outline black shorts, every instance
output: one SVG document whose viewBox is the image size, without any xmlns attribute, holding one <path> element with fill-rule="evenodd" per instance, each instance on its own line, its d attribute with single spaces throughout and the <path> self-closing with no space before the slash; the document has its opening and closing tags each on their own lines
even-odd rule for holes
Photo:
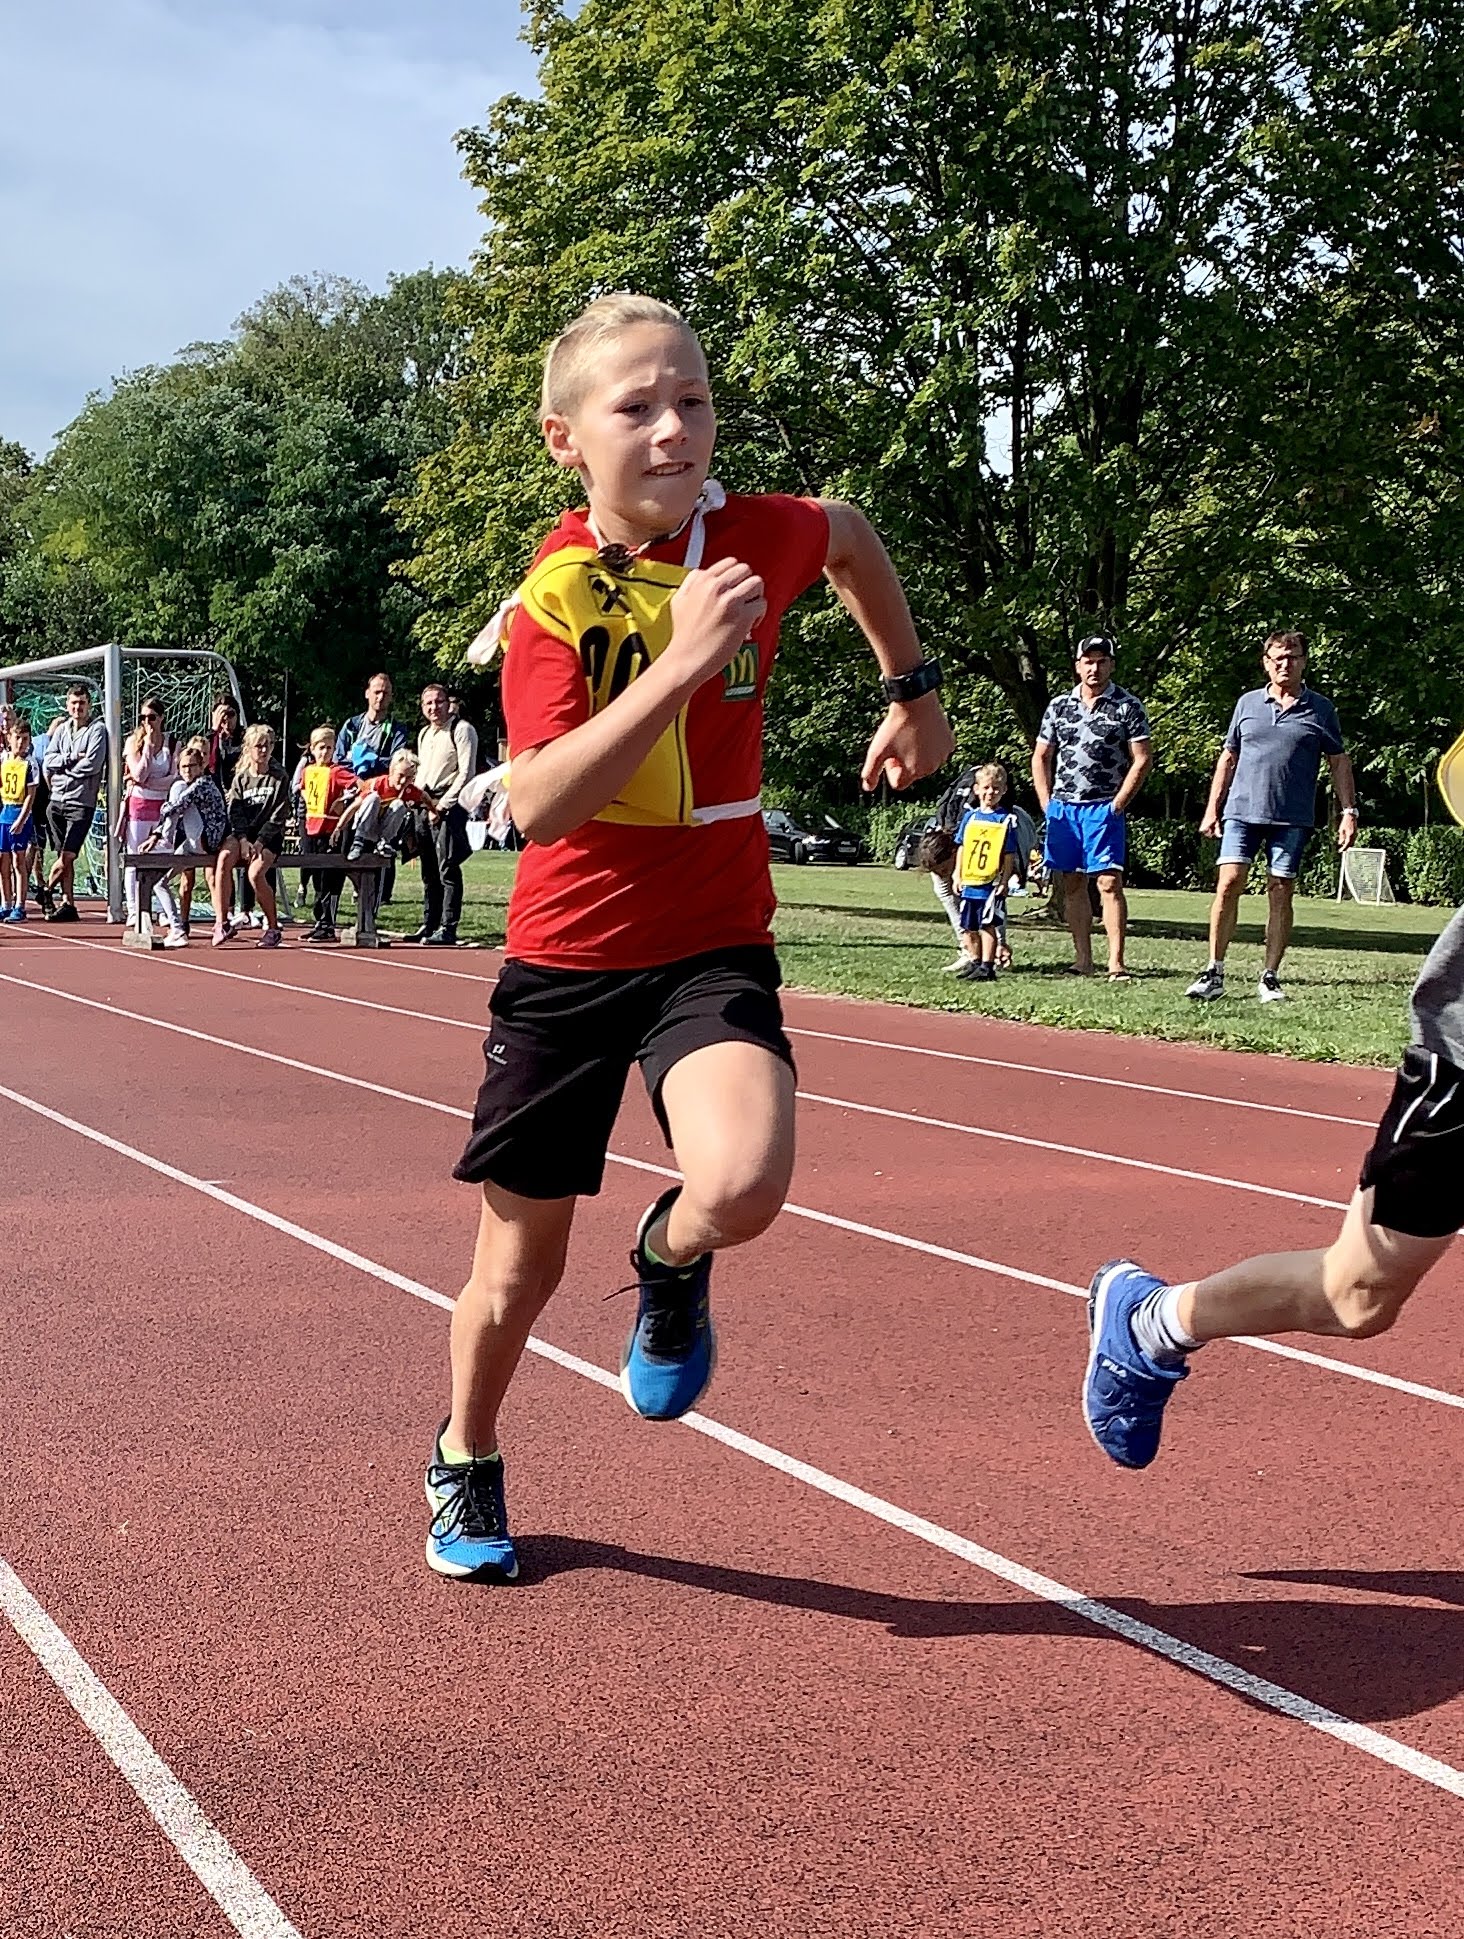
<svg viewBox="0 0 1464 1939">
<path fill-rule="evenodd" d="M 1374 1190 L 1372 1223 L 1390 1230 L 1420 1238 L 1445 1238 L 1464 1228 L 1464 1071 L 1416 1045 L 1406 1051 L 1392 1095 L 1360 1174 L 1360 1188 Z"/>
<path fill-rule="evenodd" d="M 50 845 L 59 852 L 78 856 L 84 846 L 92 824 L 95 811 L 89 810 L 75 814 L 52 803 L 47 808 L 46 824 Z"/>
<path fill-rule="evenodd" d="M 793 1056 L 782 1026 L 779 967 L 771 946 L 745 946 L 716 951 L 645 970 L 602 972 L 543 968 L 512 959 L 505 962 L 490 1002 L 492 1024 L 485 1048 L 486 1074 L 477 1098 L 471 1135 L 453 1177 L 468 1183 L 488 1182 L 526 1198 L 547 1199 L 596 1194 L 602 1182 L 606 1152 L 630 1067 L 638 1061 L 659 1125 L 671 1142 L 660 1094 L 667 1072 L 684 1056 L 712 1044 L 739 1040 L 763 1046 L 793 1069 Z"/>
</svg>

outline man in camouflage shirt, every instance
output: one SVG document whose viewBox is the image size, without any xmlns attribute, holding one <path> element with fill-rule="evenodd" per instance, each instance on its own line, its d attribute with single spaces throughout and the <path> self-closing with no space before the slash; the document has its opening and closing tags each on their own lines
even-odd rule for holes
<svg viewBox="0 0 1464 1939">
<path fill-rule="evenodd" d="M 1108 949 L 1109 981 L 1129 981 L 1124 959 L 1127 915 L 1122 879 L 1126 862 L 1126 812 L 1151 765 L 1150 730 L 1144 708 L 1135 696 L 1112 681 L 1115 644 L 1106 634 L 1083 638 L 1076 651 L 1077 686 L 1048 702 L 1032 757 L 1032 783 L 1047 821 L 1043 858 L 1054 877 L 1075 946 L 1074 974 L 1093 974 L 1088 876 L 1096 876 Z"/>
</svg>

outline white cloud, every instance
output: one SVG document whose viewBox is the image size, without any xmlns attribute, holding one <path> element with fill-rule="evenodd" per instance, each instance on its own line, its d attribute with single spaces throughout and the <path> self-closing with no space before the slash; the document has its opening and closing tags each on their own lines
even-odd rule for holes
<svg viewBox="0 0 1464 1939">
<path fill-rule="evenodd" d="M 0 435 L 42 450 L 94 391 L 128 368 L 168 360 L 187 342 L 221 338 L 256 296 L 295 273 L 330 270 L 382 287 L 389 271 L 465 262 L 482 225 L 451 140 L 458 128 L 481 121 L 497 95 L 534 84 L 512 0 L 429 0 L 408 12 L 408 0 L 263 0 L 171 7 L 162 0 L 54 0 L 46 9 L 7 4 L 7 106 L 0 137 Z"/>
</svg>

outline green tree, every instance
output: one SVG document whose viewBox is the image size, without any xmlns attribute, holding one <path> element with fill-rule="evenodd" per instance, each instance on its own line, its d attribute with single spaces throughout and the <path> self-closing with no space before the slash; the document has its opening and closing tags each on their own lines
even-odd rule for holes
<svg viewBox="0 0 1464 1939">
<path fill-rule="evenodd" d="M 410 516 L 419 544 L 409 574 L 431 599 L 421 637 L 450 659 L 510 586 L 565 487 L 535 456 L 533 405 L 542 345 L 585 299 L 606 288 L 640 286 L 678 303 L 707 342 L 723 417 L 718 472 L 730 485 L 846 493 L 870 511 L 902 566 L 925 638 L 957 672 L 952 699 L 994 746 L 1034 728 L 1082 633 L 1101 623 L 1123 637 L 1122 679 L 1153 697 L 1179 777 L 1195 784 L 1267 628 L 1297 621 L 1318 636 L 1318 672 L 1341 673 L 1361 638 L 1386 641 L 1385 677 L 1349 685 L 1374 751 L 1407 723 L 1376 704 L 1379 685 L 1407 694 L 1415 667 L 1455 655 L 1459 552 L 1439 539 L 1457 512 L 1458 370 L 1443 323 L 1459 307 L 1459 45 L 1416 6 L 1348 0 L 1138 0 L 1116 11 L 1096 0 L 953 0 L 592 0 L 572 13 L 541 4 L 530 19 L 543 93 L 504 99 L 461 146 L 490 227 L 459 301 L 471 331 L 454 438 L 423 466 Z M 790 626 L 770 758 L 808 783 L 843 769 L 872 712 L 847 628 L 814 616 Z"/>
</svg>

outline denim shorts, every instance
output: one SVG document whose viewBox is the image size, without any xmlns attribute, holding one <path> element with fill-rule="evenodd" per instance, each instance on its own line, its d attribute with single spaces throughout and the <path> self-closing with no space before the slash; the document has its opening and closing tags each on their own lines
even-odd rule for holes
<svg viewBox="0 0 1464 1939">
<path fill-rule="evenodd" d="M 1282 879 L 1294 879 L 1298 873 L 1301 856 L 1310 830 L 1304 827 L 1276 824 L 1258 824 L 1227 818 L 1222 821 L 1221 849 L 1218 860 L 1220 865 L 1237 864 L 1249 865 L 1264 844 L 1267 852 L 1269 875 Z"/>
<path fill-rule="evenodd" d="M 1126 861 L 1126 815 L 1114 812 L 1110 802 L 1068 803 L 1053 798 L 1048 805 L 1043 856 L 1049 868 L 1060 873 L 1098 874 L 1123 871 Z"/>
</svg>

